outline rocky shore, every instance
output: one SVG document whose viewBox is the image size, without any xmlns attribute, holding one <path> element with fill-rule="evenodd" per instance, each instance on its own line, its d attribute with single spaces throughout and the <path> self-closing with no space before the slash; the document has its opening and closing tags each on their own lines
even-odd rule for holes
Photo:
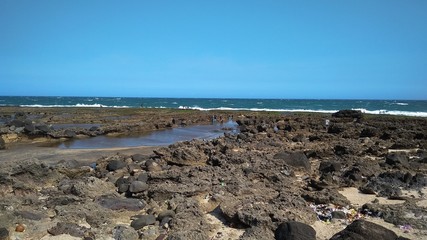
<svg viewBox="0 0 427 240">
<path fill-rule="evenodd" d="M 206 112 L 186 110 L 148 109 L 9 108 L 3 107 L 0 111 L 0 239 L 231 239 L 427 239 L 427 118 L 419 118 L 363 115 L 355 111 L 341 111 L 335 114 L 251 112 Z M 211 123 L 214 114 L 218 119 L 232 116 L 239 126 L 239 133 L 226 135 L 212 140 L 194 140 L 146 150 L 141 149 L 109 151 L 105 150 L 103 156 L 87 153 L 83 162 L 76 152 L 74 160 L 56 152 L 47 159 L 32 149 L 36 146 L 77 138 L 142 133 L 175 127 Z M 25 150 L 30 157 L 21 158 Z"/>
</svg>

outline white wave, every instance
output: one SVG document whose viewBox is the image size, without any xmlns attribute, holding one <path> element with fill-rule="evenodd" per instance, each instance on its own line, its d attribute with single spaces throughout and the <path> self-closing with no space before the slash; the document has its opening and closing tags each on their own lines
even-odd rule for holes
<svg viewBox="0 0 427 240">
<path fill-rule="evenodd" d="M 38 104 L 28 105 L 18 105 L 21 107 L 46 107 L 50 108 L 59 107 L 86 107 L 91 108 L 89 107 L 98 108 L 102 107 L 111 108 L 129 108 L 129 106 L 110 106 L 99 104 L 81 104 L 79 103 L 75 105 L 42 105 Z"/>
<path fill-rule="evenodd" d="M 179 106 L 179 109 L 188 109 L 204 111 L 220 110 L 233 111 L 256 111 L 279 112 L 302 112 L 325 113 L 334 113 L 340 110 L 324 110 L 302 109 L 280 109 L 258 108 L 233 108 L 227 107 L 209 108 L 193 107 L 183 106 Z M 381 115 L 379 114 L 392 115 L 410 116 L 419 117 L 427 117 L 427 112 L 420 112 L 398 111 L 378 110 L 356 109 L 351 110 L 358 110 L 363 113 Z"/>
<path fill-rule="evenodd" d="M 147 106 L 149 107 L 145 107 L 143 108 L 154 109 L 164 109 L 167 107 L 163 106 L 155 106 L 157 107 Z"/>
<path fill-rule="evenodd" d="M 363 113 L 372 114 L 376 114 L 395 115 L 406 116 L 423 117 L 427 117 L 427 112 L 419 112 L 401 111 L 390 111 L 382 109 L 383 110 L 376 110 L 358 109 L 352 109 L 354 110 L 358 110 L 362 112 Z"/>
<path fill-rule="evenodd" d="M 276 112 L 309 112 L 328 113 L 333 113 L 339 111 L 337 110 L 320 110 L 300 109 L 279 109 L 259 108 L 234 108 L 226 107 L 210 108 L 192 107 L 183 106 L 179 106 L 179 109 L 187 109 L 205 111 L 219 110 L 236 111 L 257 111 Z"/>
<path fill-rule="evenodd" d="M 403 103 L 397 102 L 399 103 L 395 103 L 396 105 L 405 106 L 410 105 L 407 103 Z"/>
</svg>

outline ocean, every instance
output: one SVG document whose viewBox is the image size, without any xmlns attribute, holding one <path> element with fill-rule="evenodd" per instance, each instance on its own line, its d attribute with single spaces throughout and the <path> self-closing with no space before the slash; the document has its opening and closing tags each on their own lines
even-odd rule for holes
<svg viewBox="0 0 427 240">
<path fill-rule="evenodd" d="M 343 100 L 283 99 L 240 99 L 226 98 L 222 99 L 218 98 L 146 98 L 124 97 L 43 97 L 21 96 L 0 96 L 0 106 L 44 107 L 102 107 L 125 108 L 162 108 L 185 109 L 208 110 L 238 110 L 261 111 L 298 112 L 313 112 L 332 113 L 342 109 L 350 109 L 359 110 L 365 113 L 427 117 L 427 100 Z"/>
</svg>

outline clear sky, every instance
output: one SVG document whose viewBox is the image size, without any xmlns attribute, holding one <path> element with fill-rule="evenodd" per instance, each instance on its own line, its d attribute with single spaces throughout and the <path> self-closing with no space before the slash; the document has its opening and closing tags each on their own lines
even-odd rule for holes
<svg viewBox="0 0 427 240">
<path fill-rule="evenodd" d="M 67 96 L 197 97 L 274 98 L 409 99 L 427 99 L 427 0 L 332 0 L 256 1 L 246 0 L 142 1 L 114 1 L 0 0 L 0 95 Z"/>
</svg>

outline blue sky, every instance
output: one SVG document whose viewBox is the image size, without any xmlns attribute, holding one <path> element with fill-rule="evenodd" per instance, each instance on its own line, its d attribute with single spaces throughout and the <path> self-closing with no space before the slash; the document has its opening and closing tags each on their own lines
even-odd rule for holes
<svg viewBox="0 0 427 240">
<path fill-rule="evenodd" d="M 0 95 L 71 96 L 193 97 L 244 98 L 293 98 L 384 99 L 427 99 L 427 1 L 423 0 L 350 0 L 264 1 L 239 0 L 193 1 L 45 1 L 0 0 Z"/>
</svg>

